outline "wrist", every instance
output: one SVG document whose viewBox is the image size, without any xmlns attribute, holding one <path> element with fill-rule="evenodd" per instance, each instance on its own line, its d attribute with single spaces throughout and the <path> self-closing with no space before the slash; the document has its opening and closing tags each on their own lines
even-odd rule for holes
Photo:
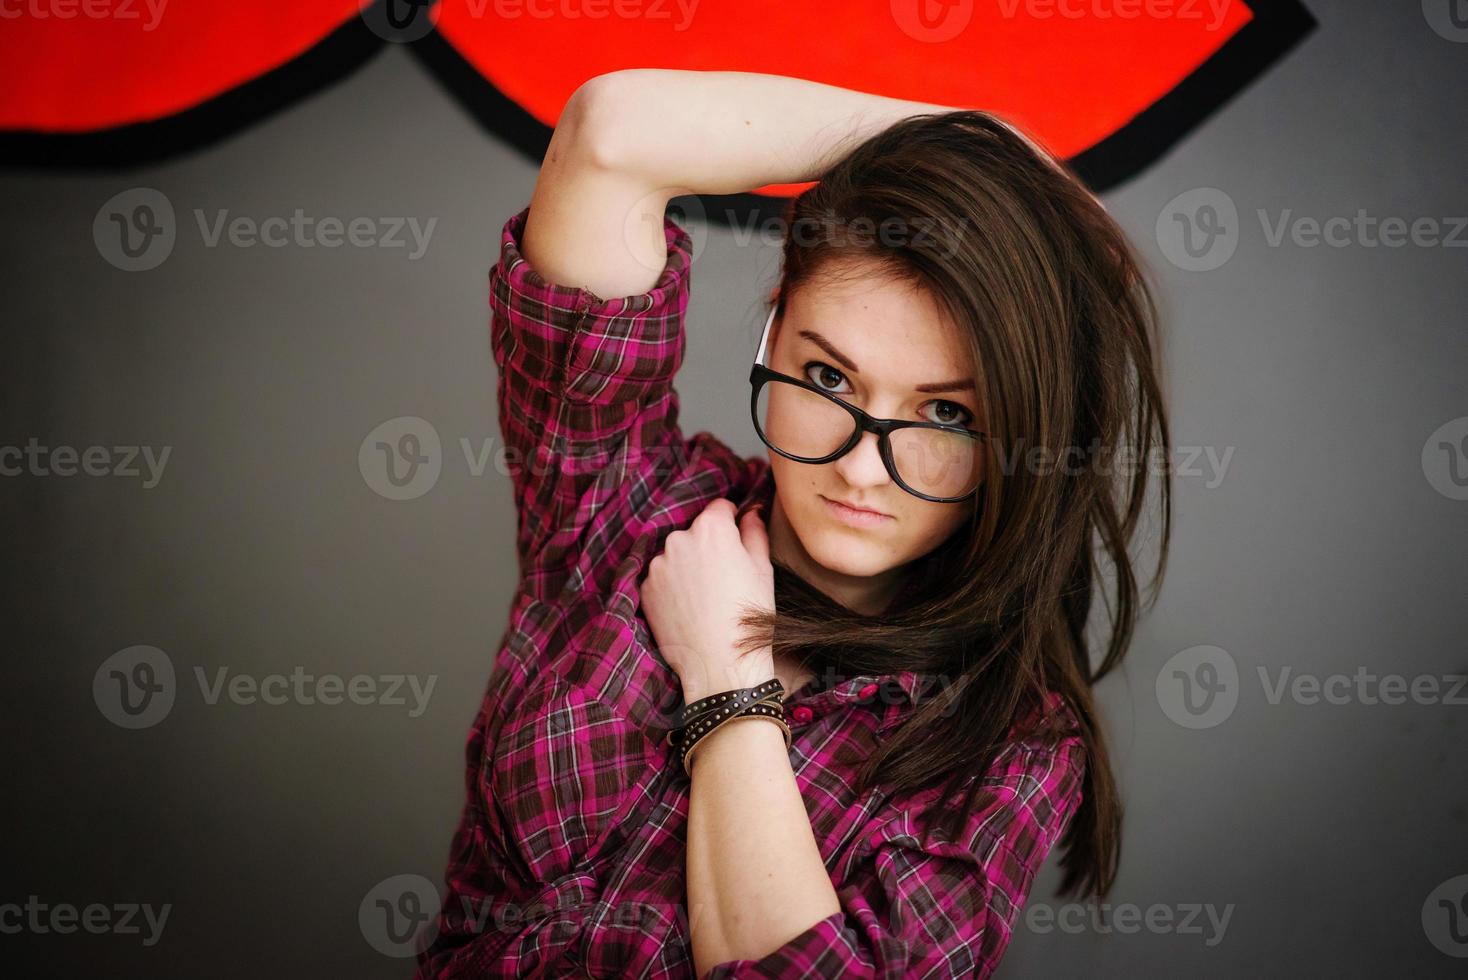
<svg viewBox="0 0 1468 980">
<path fill-rule="evenodd" d="M 751 656 L 737 663 L 698 668 L 692 675 L 681 679 L 684 703 L 689 704 L 706 697 L 728 691 L 754 687 L 776 677 L 772 657 L 755 658 Z"/>
</svg>

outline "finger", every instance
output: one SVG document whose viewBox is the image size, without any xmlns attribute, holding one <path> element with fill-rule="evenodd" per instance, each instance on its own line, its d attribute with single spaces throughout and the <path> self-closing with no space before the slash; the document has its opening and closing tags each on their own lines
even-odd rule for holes
<svg viewBox="0 0 1468 980">
<path fill-rule="evenodd" d="M 741 540 L 750 555 L 764 562 L 769 562 L 769 543 L 766 527 L 757 510 L 752 507 L 739 522 Z"/>
</svg>

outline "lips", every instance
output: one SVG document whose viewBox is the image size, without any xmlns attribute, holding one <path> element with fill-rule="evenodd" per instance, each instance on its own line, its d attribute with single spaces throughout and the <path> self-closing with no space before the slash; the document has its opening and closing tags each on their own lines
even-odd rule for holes
<svg viewBox="0 0 1468 980">
<path fill-rule="evenodd" d="M 599 51 L 596 70 L 649 66 L 767 72 L 774 54 L 791 73 L 861 91 L 957 106 L 985 106 L 1017 122 L 1049 150 L 1073 162 L 1099 190 L 1143 168 L 1277 59 L 1315 25 L 1298 0 L 1254 0 L 1169 6 L 1176 16 L 1047 17 L 1005 4 L 932 4 L 925 0 L 897 0 L 852 11 L 821 4 L 753 4 L 664 5 L 664 17 L 591 17 L 485 16 L 485 4 L 393 0 L 381 11 L 393 36 L 384 37 L 378 4 L 354 0 L 311 0 L 293 4 L 134 4 L 132 17 L 21 17 L 5 20 L 6 58 L 0 60 L 0 146 L 11 133 L 24 135 L 13 148 L 42 160 L 55 157 L 111 163 L 206 144 L 344 76 L 396 39 L 427 65 L 477 118 L 535 163 L 571 93 L 593 73 L 585 59 L 545 57 L 548 51 Z M 74 144 L 61 138 L 173 118 L 171 127 L 148 135 Z M 790 198 L 808 183 L 764 187 L 765 195 Z M 840 45 L 805 44 L 836 26 L 843 33 Z"/>
<path fill-rule="evenodd" d="M 880 512 L 856 508 L 820 495 L 823 503 L 829 515 L 836 521 L 851 527 L 862 528 L 877 527 L 894 519 L 890 516 Z"/>
<path fill-rule="evenodd" d="M 825 498 L 833 503 L 851 510 L 866 514 L 883 517 L 890 517 L 891 515 L 885 513 L 871 508 L 860 507 L 849 503 L 831 498 Z"/>
</svg>

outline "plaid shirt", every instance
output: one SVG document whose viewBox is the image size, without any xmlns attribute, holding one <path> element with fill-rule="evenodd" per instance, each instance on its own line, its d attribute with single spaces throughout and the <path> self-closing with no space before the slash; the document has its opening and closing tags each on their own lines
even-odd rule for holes
<svg viewBox="0 0 1468 980">
<path fill-rule="evenodd" d="M 688 526 L 709 502 L 723 495 L 744 506 L 768 500 L 774 486 L 764 458 L 742 459 L 708 432 L 682 437 L 673 380 L 682 360 L 691 257 L 688 233 L 666 218 L 667 265 L 650 292 L 610 299 L 542 279 L 519 252 L 528 206 L 504 224 L 499 260 L 490 273 L 491 345 L 499 371 L 497 401 L 518 516 L 517 551 L 521 579 L 483 703 L 467 741 L 467 803 L 454 836 L 442 908 L 418 963 L 418 977 L 565 976 L 693 978 L 685 886 L 689 780 L 660 738 L 682 698 L 677 677 L 659 656 L 639 607 L 639 580 L 668 533 Z M 793 738 L 789 758 L 841 908 L 759 959 L 719 963 L 708 977 L 987 977 L 998 963 L 1038 866 L 1063 832 L 1080 799 L 1084 748 L 1077 737 L 1050 744 L 1015 742 L 983 774 L 979 805 L 959 838 L 919 844 L 919 821 L 937 790 L 890 798 L 877 787 L 859 797 L 851 788 L 858 766 L 924 694 L 921 676 L 904 673 L 817 680 L 786 697 Z"/>
</svg>

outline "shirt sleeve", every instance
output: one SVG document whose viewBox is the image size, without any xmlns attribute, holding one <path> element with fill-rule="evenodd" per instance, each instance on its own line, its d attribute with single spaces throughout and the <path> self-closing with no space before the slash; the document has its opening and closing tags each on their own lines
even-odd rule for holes
<svg viewBox="0 0 1468 980">
<path fill-rule="evenodd" d="M 871 854 L 837 891 L 842 908 L 761 958 L 727 961 L 713 966 L 705 980 L 802 976 L 855 978 L 986 978 L 992 974 L 1009 943 L 1013 922 L 1023 906 L 1035 873 L 1068 825 L 1081 799 L 1085 747 L 1078 736 L 1069 736 L 1048 748 L 1016 745 L 1004 753 L 983 780 L 974 812 L 959 840 L 944 840 L 936 830 L 925 847 L 920 842 L 922 807 L 907 808 L 883 824 L 867 839 Z"/>
<path fill-rule="evenodd" d="M 530 708 L 505 724 L 497 736 L 486 736 L 483 708 L 468 747 L 469 758 L 486 760 L 469 771 L 469 798 L 453 839 L 445 892 L 433 929 L 419 952 L 416 980 L 480 980 L 492 977 L 568 976 L 594 964 L 602 976 L 615 975 L 616 964 L 630 961 L 644 936 L 632 930 L 592 930 L 594 917 L 608 913 L 603 903 L 603 883 L 587 855 L 600 845 L 619 850 L 628 807 L 636 800 L 636 781 L 652 779 L 653 770 L 643 762 L 648 747 L 641 731 L 580 690 L 557 681 L 532 697 Z"/>
<path fill-rule="evenodd" d="M 489 274 L 492 352 L 498 369 L 497 402 L 505 465 L 511 476 L 518 523 L 517 548 L 522 574 L 547 573 L 564 566 L 585 542 L 601 508 L 635 479 L 650 479 L 679 451 L 678 402 L 671 383 L 683 360 L 691 262 L 691 236 L 665 215 L 666 265 L 651 289 L 644 293 L 604 299 L 582 287 L 550 282 L 529 265 L 520 248 L 529 205 L 503 225 L 498 261 Z"/>
</svg>

